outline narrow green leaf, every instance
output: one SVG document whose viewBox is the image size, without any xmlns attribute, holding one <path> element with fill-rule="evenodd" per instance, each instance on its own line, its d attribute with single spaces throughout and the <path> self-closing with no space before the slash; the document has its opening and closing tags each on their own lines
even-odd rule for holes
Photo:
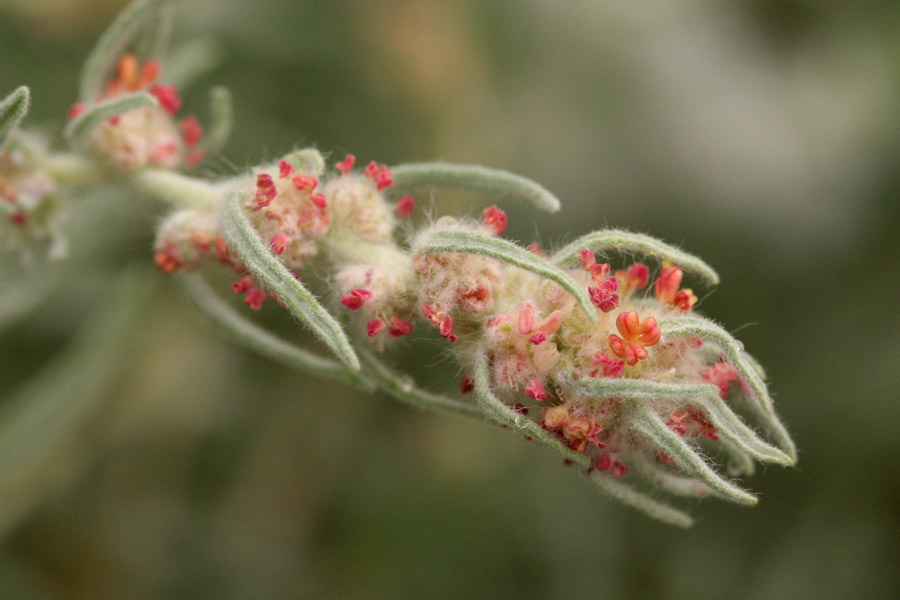
<svg viewBox="0 0 900 600">
<path fill-rule="evenodd" d="M 586 475 L 591 482 L 602 492 L 624 504 L 640 511 L 651 517 L 664 523 L 684 528 L 692 527 L 693 519 L 686 513 L 651 497 L 610 476 L 607 472 L 595 471 Z"/>
<path fill-rule="evenodd" d="M 585 248 L 593 252 L 603 252 L 609 250 L 621 252 L 634 252 L 655 257 L 660 260 L 667 260 L 687 271 L 701 276 L 709 283 L 714 285 L 719 283 L 719 277 L 715 271 L 701 259 L 647 235 L 619 230 L 603 230 L 582 236 L 555 253 L 552 258 L 553 264 L 562 265 L 579 260 L 581 250 Z"/>
<path fill-rule="evenodd" d="M 220 66 L 225 61 L 226 51 L 220 42 L 209 37 L 201 37 L 192 39 L 175 47 L 168 53 L 168 57 L 164 66 L 163 78 L 168 83 L 175 86 L 180 92 L 190 88 L 199 78 Z"/>
<path fill-rule="evenodd" d="M 139 322 L 154 288 L 153 279 L 136 272 L 127 272 L 80 330 L 64 351 L 5 401 L 0 409 L 0 534 L 12 526 L 46 495 L 61 484 L 88 460 L 88 446 L 80 442 L 93 419 L 110 400 L 108 391 L 119 375 L 124 374 L 123 363 L 131 343 L 135 341 L 135 323 Z"/>
<path fill-rule="evenodd" d="M 720 436 L 729 440 L 734 446 L 750 456 L 762 462 L 770 462 L 787 466 L 794 465 L 794 460 L 779 449 L 766 443 L 731 410 L 717 393 L 711 393 L 695 400 L 705 411 L 717 429 Z"/>
<path fill-rule="evenodd" d="M 117 116 L 134 109 L 145 107 L 155 106 L 159 103 L 153 95 L 143 92 L 136 92 L 113 97 L 89 106 L 77 117 L 70 122 L 65 131 L 65 135 L 70 145 L 76 149 L 83 149 L 89 142 L 92 134 L 101 123 L 107 119 Z"/>
<path fill-rule="evenodd" d="M 729 458 L 725 463 L 725 469 L 728 474 L 735 477 L 742 475 L 750 476 L 755 474 L 756 466 L 752 458 L 733 444 L 727 439 L 721 439 L 721 444 Z"/>
<path fill-rule="evenodd" d="M 529 271 L 557 283 L 573 296 L 587 316 L 593 321 L 597 320 L 596 310 L 585 289 L 566 272 L 537 255 L 506 240 L 466 231 L 431 231 L 419 237 L 414 244 L 414 252 L 422 254 L 447 253 L 464 253 L 485 255 Z"/>
<path fill-rule="evenodd" d="M 241 195 L 235 192 L 223 205 L 221 216 L 222 232 L 228 244 L 238 255 L 255 278 L 276 294 L 294 316 L 311 329 L 314 334 L 334 352 L 341 362 L 355 371 L 360 370 L 360 362 L 340 324 L 296 278 L 276 259 L 262 242 L 247 218 L 241 205 Z"/>
<path fill-rule="evenodd" d="M 721 327 L 707 320 L 695 317 L 678 317 L 669 319 L 662 319 L 659 323 L 663 336 L 663 341 L 680 336 L 695 336 L 719 346 L 741 378 L 751 388 L 755 402 L 749 405 L 766 430 L 773 441 L 796 463 L 797 457 L 797 449 L 788 432 L 775 413 L 772 400 L 753 359 L 749 359 L 742 344 Z"/>
<path fill-rule="evenodd" d="M 172 35 L 175 9 L 170 5 L 162 5 L 159 10 L 154 12 L 151 17 L 147 19 L 135 44 L 135 52 L 138 56 L 155 59 L 164 64 L 166 63 L 166 52 Z"/>
<path fill-rule="evenodd" d="M 677 317 L 658 320 L 664 342 L 673 338 L 685 336 L 696 336 L 706 341 L 710 341 L 719 346 L 740 376 L 747 384 L 753 392 L 756 399 L 768 413 L 773 413 L 773 403 L 766 386 L 751 362 L 747 360 L 742 344 L 721 327 L 710 321 L 695 317 Z"/>
<path fill-rule="evenodd" d="M 360 350 L 359 355 L 366 374 L 372 377 L 381 389 L 394 398 L 407 404 L 431 411 L 452 413 L 472 418 L 483 419 L 485 415 L 478 406 L 441 395 L 432 393 L 417 387 L 411 377 L 393 371 L 371 352 L 367 350 Z"/>
<path fill-rule="evenodd" d="M 708 384 L 679 384 L 665 383 L 649 380 L 617 378 L 584 378 L 570 381 L 567 388 L 581 395 L 598 398 L 605 398 L 618 397 L 634 400 L 649 400 L 664 399 L 685 401 L 708 395 L 712 390 L 718 395 L 718 388 Z"/>
<path fill-rule="evenodd" d="M 591 460 L 586 455 L 574 451 L 533 420 L 519 413 L 495 396 L 491 390 L 487 355 L 481 352 L 477 355 L 474 370 L 475 392 L 484 411 L 502 425 L 507 425 L 512 429 L 517 430 L 555 451 L 562 456 L 585 469 L 591 468 Z M 585 476 L 603 493 L 660 521 L 681 527 L 690 527 L 693 523 L 691 517 L 685 513 L 632 488 L 626 484 L 598 471 L 585 471 Z"/>
<path fill-rule="evenodd" d="M 708 384 L 668 383 L 636 379 L 602 378 L 584 378 L 570 382 L 567 388 L 583 396 L 599 398 L 619 397 L 631 400 L 644 401 L 663 400 L 689 402 L 699 405 L 705 410 L 723 438 L 727 438 L 740 449 L 760 461 L 792 466 L 793 461 L 782 451 L 766 443 L 735 414 L 720 397 L 718 387 Z"/>
<path fill-rule="evenodd" d="M 95 101 L 101 94 L 107 79 L 121 56 L 135 39 L 141 28 L 158 15 L 158 11 L 171 0 L 136 0 L 119 15 L 101 36 L 85 63 L 80 80 L 80 100 L 86 104 Z"/>
<path fill-rule="evenodd" d="M 210 91 L 210 125 L 200 144 L 201 149 L 210 153 L 220 152 L 225 145 L 231 133 L 233 122 L 233 110 L 232 95 L 228 89 L 219 85 Z"/>
<path fill-rule="evenodd" d="M 22 85 L 0 102 L 0 151 L 2 151 L 13 132 L 18 126 L 27 113 L 30 102 L 30 92 L 29 88 Z"/>
<path fill-rule="evenodd" d="M 248 319 L 230 306 L 211 290 L 199 274 L 174 273 L 172 276 L 178 288 L 190 299 L 194 306 L 213 326 L 217 333 L 252 351 L 288 366 L 315 375 L 343 382 L 367 391 L 372 391 L 376 388 L 373 383 L 335 361 L 322 357 L 279 338 Z"/>
<path fill-rule="evenodd" d="M 661 467 L 642 458 L 635 458 L 629 462 L 629 472 L 634 472 L 654 487 L 662 490 L 675 496 L 693 498 L 702 498 L 710 496 L 718 496 L 718 494 L 705 483 L 697 478 L 680 476 L 671 472 L 669 467 Z"/>
<path fill-rule="evenodd" d="M 391 169 L 394 182 L 393 189 L 398 191 L 419 189 L 433 187 L 475 191 L 498 197 L 525 200 L 542 210 L 553 213 L 558 212 L 560 208 L 560 201 L 550 192 L 532 180 L 506 171 L 473 165 L 461 165 L 439 162 L 397 165 Z"/>
<path fill-rule="evenodd" d="M 724 479 L 710 467 L 700 455 L 676 433 L 667 427 L 665 422 L 657 415 L 651 407 L 643 403 L 637 403 L 634 408 L 633 427 L 655 446 L 670 456 L 677 466 L 689 474 L 701 479 L 725 498 L 741 504 L 753 505 L 759 502 L 753 495 L 728 481 Z"/>
<path fill-rule="evenodd" d="M 564 457 L 585 468 L 591 467 L 591 462 L 588 457 L 571 449 L 560 441 L 553 435 L 533 420 L 515 410 L 493 394 L 491 387 L 487 356 L 481 351 L 476 358 L 474 370 L 475 393 L 484 412 L 498 422 L 531 437 Z"/>
</svg>

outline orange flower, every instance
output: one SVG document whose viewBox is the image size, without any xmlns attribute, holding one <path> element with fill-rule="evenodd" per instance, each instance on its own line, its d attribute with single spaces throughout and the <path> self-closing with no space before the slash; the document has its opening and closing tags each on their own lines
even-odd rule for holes
<svg viewBox="0 0 900 600">
<path fill-rule="evenodd" d="M 611 347 L 616 356 L 623 359 L 630 365 L 634 365 L 640 360 L 645 359 L 648 354 L 646 347 L 654 345 L 659 341 L 661 333 L 655 319 L 651 317 L 640 321 L 637 312 L 633 311 L 620 313 L 617 319 L 617 328 L 621 335 L 610 334 L 609 341 Z"/>
</svg>

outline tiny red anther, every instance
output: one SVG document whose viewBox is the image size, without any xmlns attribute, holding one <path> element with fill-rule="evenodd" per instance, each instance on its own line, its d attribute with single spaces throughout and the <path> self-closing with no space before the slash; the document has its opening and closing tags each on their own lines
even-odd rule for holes
<svg viewBox="0 0 900 600">
<path fill-rule="evenodd" d="M 414 326 L 411 322 L 397 318 L 396 316 L 391 316 L 391 325 L 388 331 L 389 335 L 396 338 L 405 336 L 413 331 Z"/>
<path fill-rule="evenodd" d="M 490 206 L 484 210 L 483 215 L 484 224 L 490 227 L 494 235 L 500 235 L 506 231 L 508 221 L 506 213 L 496 206 Z"/>
<path fill-rule="evenodd" d="M 252 210 L 256 211 L 269 205 L 273 201 L 277 194 L 277 190 L 273 179 L 270 174 L 263 173 L 258 175 L 257 179 L 256 204 Z"/>
<path fill-rule="evenodd" d="M 318 179 L 310 175 L 304 174 L 297 174 L 292 179 L 293 184 L 298 191 L 308 191 L 312 192 L 318 186 Z"/>
<path fill-rule="evenodd" d="M 272 237 L 271 242 L 271 246 L 276 254 L 280 255 L 284 252 L 287 245 L 291 241 L 289 237 L 282 233 L 277 233 Z"/>
<path fill-rule="evenodd" d="M 156 97 L 163 109 L 171 115 L 174 115 L 180 108 L 182 103 L 174 86 L 166 85 L 154 85 L 149 89 L 150 93 Z"/>
<path fill-rule="evenodd" d="M 254 287 L 255 283 L 250 276 L 245 276 L 237 281 L 231 284 L 231 289 L 237 294 L 243 293 Z"/>
<path fill-rule="evenodd" d="M 364 289 L 353 289 L 349 293 L 342 295 L 340 302 L 350 310 L 357 310 L 363 306 L 373 295 L 371 291 Z"/>
<path fill-rule="evenodd" d="M 386 325 L 385 321 L 377 317 L 370 320 L 367 325 L 367 333 L 368 337 L 373 337 L 385 329 Z"/>
<path fill-rule="evenodd" d="M 415 208 L 415 199 L 411 196 L 407 195 L 402 197 L 400 201 L 396 204 L 395 209 L 398 216 L 402 218 L 408 218 L 413 212 Z"/>
<path fill-rule="evenodd" d="M 194 148 L 197 144 L 202 136 L 203 130 L 196 119 L 193 115 L 189 115 L 180 121 L 179 126 L 183 136 L 185 144 L 188 148 Z"/>
<path fill-rule="evenodd" d="M 335 165 L 335 168 L 342 172 L 345 175 L 349 174 L 355 163 L 355 156 L 352 154 L 348 154 L 343 161 L 340 162 Z"/>
<path fill-rule="evenodd" d="M 526 386 L 525 391 L 525 395 L 537 401 L 544 401 L 547 397 L 547 392 L 542 382 L 537 379 L 531 379 Z"/>
</svg>

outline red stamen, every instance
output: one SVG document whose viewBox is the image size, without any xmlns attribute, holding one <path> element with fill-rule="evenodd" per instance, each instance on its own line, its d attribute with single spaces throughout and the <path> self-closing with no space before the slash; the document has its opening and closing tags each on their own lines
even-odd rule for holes
<svg viewBox="0 0 900 600">
<path fill-rule="evenodd" d="M 623 359 L 631 366 L 646 358 L 648 353 L 645 347 L 655 345 L 661 337 L 661 332 L 654 318 L 650 317 L 641 322 L 636 311 L 628 311 L 620 314 L 617 319 L 617 327 L 622 337 L 614 334 L 609 334 L 609 343 L 615 355 Z"/>
<path fill-rule="evenodd" d="M 288 177 L 294 173 L 294 166 L 283 160 L 279 162 L 280 178 L 284 179 Z"/>
<path fill-rule="evenodd" d="M 277 190 L 273 178 L 266 173 L 258 174 L 257 181 L 256 204 L 252 210 L 256 211 L 268 206 L 273 201 L 277 194 Z"/>
<path fill-rule="evenodd" d="M 199 123 L 193 115 L 189 115 L 180 121 L 179 126 L 183 136 L 185 144 L 188 148 L 194 148 L 197 144 L 202 136 L 203 130 Z"/>
<path fill-rule="evenodd" d="M 364 289 L 353 289 L 348 293 L 343 295 L 340 300 L 342 304 L 351 310 L 357 310 L 363 306 L 373 295 L 371 291 Z"/>
<path fill-rule="evenodd" d="M 164 110 L 173 116 L 180 108 L 182 103 L 174 86 L 157 84 L 152 86 L 149 90 L 151 94 L 155 96 Z"/>
<path fill-rule="evenodd" d="M 396 338 L 405 336 L 413 331 L 414 326 L 411 322 L 400 319 L 392 315 L 391 320 L 392 323 L 388 331 L 389 335 Z"/>
<path fill-rule="evenodd" d="M 343 161 L 336 164 L 335 167 L 345 175 L 349 174 L 355 163 L 355 156 L 352 154 L 348 154 Z"/>
<path fill-rule="evenodd" d="M 494 235 L 500 235 L 506 231 L 508 221 L 506 213 L 496 206 L 492 206 L 485 209 L 483 213 L 483 217 L 484 223 L 492 229 Z"/>
<path fill-rule="evenodd" d="M 273 249 L 277 255 L 281 255 L 285 250 L 287 244 L 291 241 L 289 237 L 282 233 L 277 233 L 272 237 L 271 241 L 271 245 Z"/>
<path fill-rule="evenodd" d="M 407 195 L 402 197 L 400 201 L 396 204 L 395 209 L 399 217 L 404 218 L 408 218 L 413 212 L 415 208 L 415 199 L 411 196 Z"/>
<path fill-rule="evenodd" d="M 386 324 L 383 319 L 378 318 L 374 318 L 368 322 L 367 327 L 367 333 L 368 337 L 373 337 L 382 331 L 386 328 Z"/>
</svg>

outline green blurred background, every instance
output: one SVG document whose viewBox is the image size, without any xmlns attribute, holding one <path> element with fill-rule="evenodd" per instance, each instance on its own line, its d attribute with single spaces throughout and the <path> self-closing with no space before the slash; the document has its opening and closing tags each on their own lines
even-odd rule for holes
<svg viewBox="0 0 900 600">
<path fill-rule="evenodd" d="M 300 144 L 386 163 L 440 159 L 506 168 L 539 181 L 563 199 L 563 211 L 549 219 L 524 206 L 509 205 L 510 238 L 550 245 L 607 225 L 650 233 L 709 260 L 722 276 L 722 286 L 702 298 L 701 311 L 734 330 L 768 371 L 778 408 L 802 452 L 797 469 L 764 468 L 746 484 L 762 496 L 752 510 L 709 500 L 691 508 L 699 523 L 691 530 L 670 529 L 597 494 L 547 452 L 479 422 L 423 413 L 282 368 L 222 342 L 160 273 L 142 275 L 156 284 L 149 306 L 134 319 L 113 376 L 85 411 L 68 419 L 33 469 L 0 480 L 0 597 L 26 598 L 900 598 L 900 241 L 900 4 L 893 2 L 822 3 L 813 0 L 702 2 L 434 0 L 402 1 L 189 0 L 178 13 L 175 45 L 201 38 L 218 65 L 182 93 L 203 121 L 208 86 L 224 83 L 235 96 L 236 125 L 232 140 L 208 170 L 218 174 L 274 158 Z M 149 264 L 156 207 L 137 198 L 82 199 L 72 220 L 72 260 L 54 270 L 49 293 L 0 331 L 2 411 L 61 354 L 71 336 L 110 293 L 110 283 L 128 263 Z M 57 132 L 74 98 L 80 64 L 98 35 L 127 2 L 116 0 L 0 0 L 0 94 L 27 83 L 35 96 L 28 122 Z M 424 335 L 394 359 L 434 389 L 455 389 L 456 369 Z M 486 199 L 443 195 L 434 199 L 434 213 L 475 212 Z M 41 278 L 19 273 L 7 254 L 0 275 L 4 293 Z M 284 332 L 294 327 L 275 310 L 260 316 Z"/>
</svg>

